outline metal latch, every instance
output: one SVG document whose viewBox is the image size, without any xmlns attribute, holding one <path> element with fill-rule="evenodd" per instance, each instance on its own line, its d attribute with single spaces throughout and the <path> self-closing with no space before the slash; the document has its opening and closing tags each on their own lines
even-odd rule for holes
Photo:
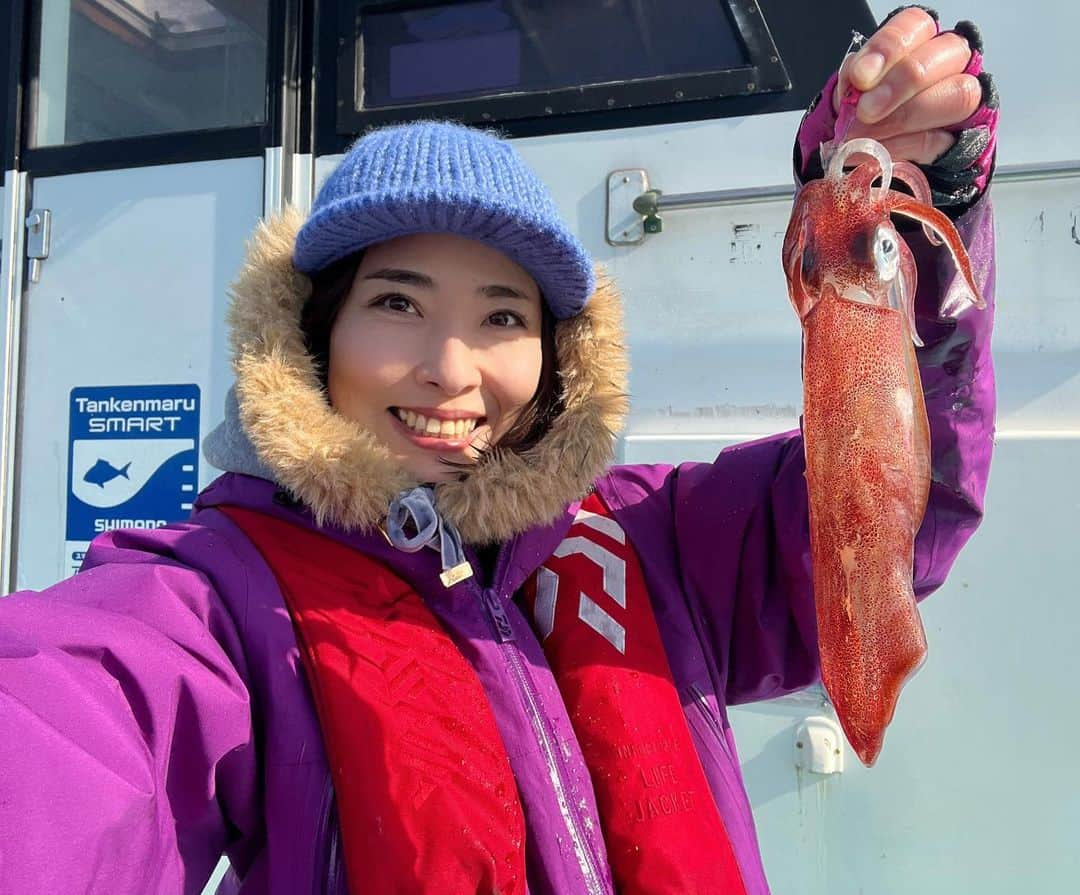
<svg viewBox="0 0 1080 895">
<path fill-rule="evenodd" d="M 40 277 L 41 261 L 49 257 L 51 236 L 51 211 L 47 209 L 32 209 L 25 222 L 28 233 L 26 241 L 26 254 L 29 261 L 29 278 L 31 282 L 38 282 Z"/>
<path fill-rule="evenodd" d="M 646 232 L 642 215 L 634 209 L 634 201 L 649 188 L 647 173 L 642 169 L 622 169 L 611 172 L 608 176 L 607 191 L 606 239 L 610 245 L 617 246 L 638 245 L 644 241 Z"/>
<path fill-rule="evenodd" d="M 663 233 L 663 213 L 671 211 L 782 201 L 789 201 L 793 194 L 793 186 L 784 184 L 761 187 L 719 190 L 698 193 L 666 194 L 660 189 L 649 187 L 648 173 L 643 169 L 620 169 L 609 173 L 607 183 L 606 241 L 613 246 L 639 245 L 650 235 Z"/>
</svg>

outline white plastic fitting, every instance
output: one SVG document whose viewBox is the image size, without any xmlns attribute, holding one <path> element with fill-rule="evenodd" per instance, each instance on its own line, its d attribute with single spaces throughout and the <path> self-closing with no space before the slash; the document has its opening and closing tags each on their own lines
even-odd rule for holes
<svg viewBox="0 0 1080 895">
<path fill-rule="evenodd" d="M 818 774 L 825 775 L 843 773 L 845 746 L 841 727 L 836 720 L 823 716 L 813 716 L 804 719 L 796 731 L 794 746 L 794 760 L 796 768 Z"/>
</svg>

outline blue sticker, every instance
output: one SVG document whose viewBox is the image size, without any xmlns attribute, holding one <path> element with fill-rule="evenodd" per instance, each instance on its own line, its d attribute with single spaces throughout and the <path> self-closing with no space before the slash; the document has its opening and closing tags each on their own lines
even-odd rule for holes
<svg viewBox="0 0 1080 895">
<path fill-rule="evenodd" d="M 90 541 L 100 533 L 116 528 L 154 528 L 189 517 L 197 488 L 200 393 L 197 384 L 100 387 L 75 388 L 71 392 L 69 435 L 69 471 L 66 536 L 68 541 Z"/>
</svg>

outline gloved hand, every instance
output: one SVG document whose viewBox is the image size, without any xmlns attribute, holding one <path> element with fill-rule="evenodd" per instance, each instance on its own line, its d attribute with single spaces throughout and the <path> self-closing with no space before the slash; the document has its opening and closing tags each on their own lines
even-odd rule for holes
<svg viewBox="0 0 1080 895">
<path fill-rule="evenodd" d="M 829 102 L 816 101 L 802 123 L 798 139 L 800 172 L 805 180 L 820 175 L 819 144 L 833 138 L 839 104 L 849 84 L 862 92 L 847 138 L 870 137 L 882 143 L 895 159 L 908 159 L 920 165 L 929 179 L 935 204 L 954 217 L 971 206 L 988 184 L 993 165 L 998 115 L 998 96 L 991 76 L 983 70 L 983 43 L 977 27 L 970 22 L 959 22 L 953 30 L 941 33 L 936 12 L 920 6 L 906 6 L 893 11 L 859 51 L 848 57 L 821 93 Z"/>
</svg>

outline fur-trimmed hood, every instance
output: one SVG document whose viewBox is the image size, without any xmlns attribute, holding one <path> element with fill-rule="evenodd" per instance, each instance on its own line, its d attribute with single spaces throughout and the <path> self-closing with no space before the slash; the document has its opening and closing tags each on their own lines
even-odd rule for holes
<svg viewBox="0 0 1080 895">
<path fill-rule="evenodd" d="M 292 210 L 262 223 L 249 244 L 246 261 L 235 285 L 228 319 L 236 380 L 235 401 L 225 423 L 206 440 L 206 459 L 219 468 L 271 478 L 311 510 L 317 521 L 352 530 L 372 530 L 384 520 L 390 503 L 402 490 L 420 484 L 404 474 L 370 432 L 331 409 L 300 330 L 300 315 L 311 288 L 310 280 L 294 268 L 291 259 L 296 235 L 303 221 L 299 212 Z M 612 460 L 615 437 L 627 412 L 626 365 L 619 296 L 610 279 L 598 272 L 598 285 L 583 313 L 557 324 L 556 345 L 565 409 L 538 445 L 522 455 L 493 451 L 461 479 L 436 485 L 436 506 L 469 543 L 497 543 L 557 517 L 569 503 L 584 496 Z"/>
</svg>

